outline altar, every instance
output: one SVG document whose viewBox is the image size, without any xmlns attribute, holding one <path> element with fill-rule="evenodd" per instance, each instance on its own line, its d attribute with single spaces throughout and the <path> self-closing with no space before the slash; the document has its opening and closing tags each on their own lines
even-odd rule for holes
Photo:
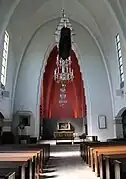
<svg viewBox="0 0 126 179">
<path fill-rule="evenodd" d="M 59 139 L 60 141 L 60 139 L 65 140 L 67 139 L 70 140 L 74 139 L 74 134 L 73 136 L 74 132 L 67 131 L 63 131 L 61 132 L 54 132 L 54 137 L 55 139 Z"/>
<path fill-rule="evenodd" d="M 72 123 L 66 122 L 60 122 L 58 123 L 57 124 L 57 130 L 58 131 L 54 132 L 54 139 L 59 140 L 73 140 L 74 138 L 74 131 L 75 133 L 74 127 L 70 124 Z"/>
</svg>

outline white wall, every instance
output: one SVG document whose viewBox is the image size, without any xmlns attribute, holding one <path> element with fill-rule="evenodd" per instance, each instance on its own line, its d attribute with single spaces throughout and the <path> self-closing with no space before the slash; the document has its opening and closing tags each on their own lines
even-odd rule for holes
<svg viewBox="0 0 126 179">
<path fill-rule="evenodd" d="M 81 64 L 82 66 L 81 70 L 83 71 L 83 77 L 85 85 L 87 102 L 88 104 L 87 112 L 88 114 L 87 119 L 88 125 L 89 135 L 98 135 L 100 140 L 113 137 L 114 135 L 113 123 L 112 110 L 112 104 L 109 86 L 108 79 L 104 64 L 98 49 L 92 38 L 89 35 L 82 27 L 77 27 L 77 26 L 73 28 L 78 30 L 77 31 L 77 35 L 75 40 L 77 44 L 81 54 L 82 62 Z M 98 115 L 106 115 L 107 119 L 107 129 L 101 130 L 98 129 Z"/>
<path fill-rule="evenodd" d="M 37 110 L 39 106 L 37 99 L 38 92 L 39 78 L 45 53 L 47 51 L 48 45 L 54 43 L 54 34 L 56 25 L 56 21 L 52 21 L 52 22 L 41 28 L 40 30 L 33 39 L 30 44 L 27 50 L 21 65 L 17 82 L 17 86 L 15 100 L 15 105 L 14 109 L 15 113 L 17 110 L 25 110 L 32 111 L 34 118 L 31 120 L 36 120 L 35 132 L 33 128 L 33 135 L 38 136 L 39 128 L 39 114 L 36 113 L 40 111 L 38 110 Z"/>
<path fill-rule="evenodd" d="M 117 56 L 115 41 L 115 38 L 118 32 L 120 34 L 121 44 L 123 61 L 124 71 L 124 75 L 126 78 L 126 59 L 125 61 L 126 53 L 126 22 L 125 9 L 126 4 L 125 0 L 119 0 L 112 1 L 114 0 L 108 0 L 110 4 L 109 6 L 108 4 L 108 10 L 111 12 L 106 13 L 106 15 L 104 11 L 104 16 L 101 17 L 102 22 L 97 22 L 102 25 L 98 26 L 100 27 L 103 35 L 104 41 L 105 47 L 106 45 L 106 51 L 104 48 L 106 58 L 107 58 L 108 69 L 110 74 L 112 87 L 113 103 L 113 117 L 117 116 L 118 112 L 124 107 L 126 106 L 126 95 L 118 96 L 116 94 L 116 90 L 120 89 L 120 81 L 119 66 Z M 123 89 L 125 94 L 126 92 L 126 86 L 124 83 L 124 87 Z M 102 19 L 102 18 L 106 19 L 105 21 L 103 20 Z M 108 18 L 109 20 L 109 21 L 107 20 Z M 110 6 L 111 4 L 111 8 Z"/>
<path fill-rule="evenodd" d="M 88 110 L 88 117 L 89 135 L 99 135 L 101 140 L 104 139 L 109 138 L 114 136 L 114 133 L 112 129 L 113 122 L 112 119 L 112 111 L 111 100 L 108 82 L 108 78 L 105 69 L 104 64 L 98 49 L 96 45 L 91 37 L 86 30 L 76 23 L 72 22 L 73 27 L 75 30 L 76 35 L 75 37 L 75 41 L 80 51 L 81 58 L 80 61 L 82 65 L 81 70 L 83 73 L 83 77 L 86 89 L 86 93 Z M 42 27 L 35 36 L 32 40 L 21 63 L 17 84 L 15 100 L 15 104 L 14 111 L 21 110 L 28 110 L 32 112 L 35 118 L 31 120 L 36 120 L 35 131 L 33 135 L 37 136 L 39 129 L 39 120 L 38 116 L 39 116 L 37 108 L 39 106 L 39 102 L 37 101 L 38 85 L 41 67 L 42 67 L 44 56 L 49 44 L 52 44 L 54 41 L 54 34 L 56 26 L 58 20 L 53 20 Z M 104 130 L 99 130 L 97 124 L 98 115 L 103 114 L 107 116 L 108 128 Z"/>
</svg>

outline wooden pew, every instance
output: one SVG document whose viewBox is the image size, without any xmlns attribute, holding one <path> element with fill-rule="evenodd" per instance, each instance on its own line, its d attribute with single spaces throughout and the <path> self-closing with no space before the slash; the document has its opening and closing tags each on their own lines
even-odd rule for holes
<svg viewBox="0 0 126 179">
<path fill-rule="evenodd" d="M 94 172 L 95 171 L 98 177 L 100 174 L 99 160 L 99 156 L 102 154 L 106 155 L 121 154 L 119 153 L 123 154 L 121 153 L 126 153 L 126 146 L 120 146 L 122 147 L 118 146 L 113 146 L 109 147 L 105 147 L 97 148 L 93 149 L 92 154 L 91 162 L 91 166 L 94 167 L 95 164 L 95 168 L 92 168 Z"/>
<path fill-rule="evenodd" d="M 101 153 L 102 155 L 103 151 L 105 153 L 106 152 L 110 152 L 110 154 L 112 150 L 113 152 L 113 153 L 117 151 L 122 151 L 122 152 L 126 150 L 126 145 L 123 145 L 119 146 L 121 145 L 113 146 L 109 146 L 109 145 L 105 147 L 104 146 L 94 147 L 92 148 L 91 146 L 90 151 L 90 155 L 91 159 L 90 157 L 91 163 L 91 168 L 92 166 L 93 161 L 92 163 L 92 161 L 99 156 L 96 155 L 99 155 Z"/>
<path fill-rule="evenodd" d="M 6 150 L 5 151 L 12 150 L 16 151 L 14 150 L 31 150 L 35 149 L 36 150 L 37 149 L 42 151 L 43 149 L 43 155 L 42 153 L 43 157 L 43 164 L 45 164 L 48 160 L 50 156 L 50 144 L 14 144 L 10 145 L 1 145 L 0 147 L 0 151 Z"/>
<path fill-rule="evenodd" d="M 16 152 L 16 153 L 12 151 L 11 152 L 5 153 L 0 153 L 0 161 L 10 161 L 8 160 L 14 161 L 12 160 L 16 161 L 20 160 L 25 161 L 23 160 L 28 159 L 27 162 L 30 161 L 29 168 L 29 172 L 28 170 L 29 176 L 29 178 L 33 177 L 31 176 L 34 175 L 34 179 L 36 175 L 39 175 L 39 166 L 40 168 L 39 163 L 38 157 L 39 151 L 34 151 L 30 152 L 32 151 L 26 153 L 26 150 L 25 152 L 21 152 L 20 150 L 20 152 Z"/>
<path fill-rule="evenodd" d="M 24 157 L 31 157 L 32 154 L 32 165 L 33 167 L 31 168 L 35 168 L 35 172 L 31 172 L 34 173 L 38 173 L 39 175 L 39 171 L 38 168 L 42 168 L 42 167 L 41 163 L 45 163 L 49 158 L 50 154 L 50 145 L 46 144 L 42 145 L 44 144 L 38 144 L 22 145 L 23 144 L 18 145 L 12 144 L 14 145 L 4 145 L 0 146 L 0 159 L 2 156 L 2 160 L 7 161 L 8 161 L 8 159 L 5 159 L 5 154 L 8 158 L 9 157 L 9 161 L 10 159 L 10 157 L 8 156 L 6 155 L 10 155 L 10 152 L 13 156 L 15 155 L 14 159 L 13 159 L 16 163 L 17 158 L 17 154 L 15 153 L 18 153 L 18 157 L 20 156 L 24 161 Z M 33 157 L 33 151 L 34 153 L 35 151 L 34 155 Z M 35 153 L 37 153 L 37 155 L 36 157 Z M 38 165 L 34 164 L 36 163 L 40 165 Z M 41 155 L 38 155 L 39 154 Z M 31 179 L 31 176 L 30 177 Z"/>
<path fill-rule="evenodd" d="M 90 148 L 98 147 L 102 147 L 115 146 L 119 146 L 126 145 L 126 140 L 122 141 L 123 140 L 119 141 L 121 140 L 117 141 L 113 140 L 114 141 L 105 142 L 95 141 L 91 142 L 93 141 L 86 142 L 82 142 L 80 145 L 80 150 L 81 156 L 87 164 L 91 167 L 91 162 L 90 160 L 91 156 L 90 152 Z"/>
<path fill-rule="evenodd" d="M 43 157 L 44 153 L 43 155 L 43 149 L 35 148 L 29 148 L 25 146 L 26 147 L 22 146 L 24 147 L 18 146 L 16 144 L 16 146 L 12 148 L 12 145 L 10 148 L 10 146 L 8 147 L 6 146 L 4 151 L 3 148 L 0 148 L 0 153 L 8 152 L 17 153 L 15 152 L 22 153 L 20 152 L 27 153 L 37 152 L 37 159 L 35 157 L 34 161 L 36 159 L 36 161 L 42 170 L 43 166 L 43 162 L 44 158 L 43 159 L 44 155 Z"/>
<path fill-rule="evenodd" d="M 16 153 L 18 152 L 15 153 L 11 151 L 12 152 L 6 153 L 0 153 L 0 161 L 20 161 L 18 160 L 28 162 L 29 166 L 28 172 L 29 174 L 29 178 L 33 177 L 31 176 L 34 175 L 34 179 L 36 175 L 39 175 L 39 162 L 37 160 L 38 155 L 38 151 L 32 152 L 27 152 L 29 153 L 24 152 L 20 152 Z M 26 161 L 24 160 L 27 159 Z"/>
<path fill-rule="evenodd" d="M 30 144 L 28 145 L 27 146 L 29 150 L 29 148 L 36 149 L 34 148 L 39 149 L 43 149 L 43 164 L 45 164 L 48 160 L 50 156 L 50 144 Z"/>
<path fill-rule="evenodd" d="M 103 153 L 105 155 L 109 155 L 113 156 L 111 155 L 125 154 L 126 153 L 126 149 L 125 151 L 112 151 L 102 152 L 98 153 L 100 152 L 96 152 L 96 154 L 94 158 L 94 164 L 95 168 L 94 171 L 95 171 L 97 176 L 101 175 L 100 174 L 100 157 Z"/>
<path fill-rule="evenodd" d="M 0 170 L 0 179 L 15 179 L 15 175 L 16 177 L 15 172 L 14 170 L 16 169 L 3 168 L 1 169 Z"/>
<path fill-rule="evenodd" d="M 114 161 L 115 165 L 114 163 L 115 176 L 115 179 L 125 179 L 126 177 L 126 159 L 118 159 L 120 160 L 116 160 Z"/>
<path fill-rule="evenodd" d="M 81 157 L 85 160 L 86 160 L 85 156 L 86 157 L 88 153 L 88 149 L 89 145 L 90 147 L 94 146 L 98 146 L 96 145 L 100 143 L 99 141 L 90 141 L 86 142 L 81 142 L 80 145 L 80 149 Z"/>
<path fill-rule="evenodd" d="M 82 142 L 80 145 L 80 152 L 81 156 L 88 165 L 88 155 L 90 155 L 88 151 L 88 147 L 96 146 L 101 142 L 97 141 L 96 142 L 94 141 L 91 141 L 87 142 Z"/>
<path fill-rule="evenodd" d="M 20 164 L 21 167 L 19 169 L 21 168 L 21 173 L 20 171 L 21 177 L 19 178 L 23 179 L 27 178 L 26 177 L 25 178 L 26 174 L 25 175 L 26 171 L 24 167 L 25 167 L 24 163 L 27 163 L 28 165 L 28 172 L 26 173 L 28 173 L 27 177 L 28 179 L 32 179 L 32 159 L 28 157 L 22 157 L 24 158 L 16 157 L 16 158 L 12 156 L 13 157 L 0 157 L 0 161 L 1 171 L 4 166 L 5 169 L 5 166 L 7 166 L 7 168 L 10 167 L 11 169 L 10 163 L 12 163 L 12 166 L 16 166 L 14 165 L 19 162 L 19 163 L 22 162 L 21 166 Z M 5 162 L 6 165 L 3 165 Z"/>
<path fill-rule="evenodd" d="M 29 150 L 30 149 L 32 148 L 33 149 L 43 149 L 43 164 L 45 164 L 48 160 L 50 156 L 50 144 L 30 144 L 26 146 Z M 22 146 L 22 148 L 25 147 L 25 146 Z"/>
<path fill-rule="evenodd" d="M 40 157 L 41 155 L 40 159 L 41 157 L 40 164 L 41 165 L 40 168 L 42 169 L 44 164 L 47 162 L 50 156 L 50 144 L 33 144 L 25 145 L 27 144 L 22 145 L 22 144 L 17 145 L 13 144 L 14 145 L 8 145 L 0 146 L 0 152 L 3 152 L 3 150 L 6 151 L 27 151 L 40 150 Z"/>
<path fill-rule="evenodd" d="M 9 169 L 9 171 L 14 172 L 15 172 L 15 178 L 22 179 L 22 178 L 26 178 L 26 167 L 28 167 L 28 162 L 24 161 L 0 161 L 0 171 L 4 170 L 3 171 L 6 169 Z M 28 178 L 28 175 L 27 176 Z"/>
<path fill-rule="evenodd" d="M 122 142 L 122 141 L 115 143 L 115 141 L 113 142 L 105 142 L 97 143 L 93 144 L 93 142 L 90 146 L 89 144 L 87 148 L 88 152 L 87 151 L 88 155 L 88 163 L 86 163 L 90 165 L 89 166 L 91 165 L 91 160 L 90 162 L 92 155 L 91 153 L 93 149 L 98 148 L 104 148 L 102 147 L 106 148 L 114 146 L 112 147 L 116 146 L 114 147 L 121 146 L 126 146 L 126 142 Z"/>
<path fill-rule="evenodd" d="M 121 159 L 126 159 L 126 153 L 122 154 L 118 153 L 120 154 L 116 154 L 106 155 L 101 154 L 99 158 L 100 160 L 99 164 L 100 166 L 100 179 L 112 179 L 110 178 L 114 179 L 115 175 L 114 177 L 115 173 L 114 168 L 114 160 Z"/>
<path fill-rule="evenodd" d="M 102 154 L 99 154 L 97 160 L 95 157 L 95 172 L 97 176 L 100 176 L 100 155 Z M 126 151 L 116 151 L 118 152 L 113 152 L 115 153 L 111 152 L 103 153 L 105 155 L 112 155 L 125 154 L 126 152 Z"/>
<path fill-rule="evenodd" d="M 120 141 L 122 142 L 113 142 L 115 143 L 111 142 L 99 143 L 97 142 L 93 144 L 93 143 L 88 144 L 87 142 L 86 144 L 87 146 L 85 147 L 82 142 L 80 146 L 80 150 L 82 158 L 86 159 L 86 158 L 83 153 L 84 153 L 86 149 L 87 150 L 86 152 L 86 156 L 88 152 L 88 159 L 87 163 L 93 168 L 93 171 L 95 171 L 97 175 L 101 177 L 101 179 L 110 179 L 110 177 L 108 173 L 107 172 L 107 176 L 103 175 L 103 171 L 106 169 L 102 167 L 105 167 L 102 162 L 101 164 L 101 159 L 100 157 L 102 154 L 107 155 L 113 156 L 114 159 L 114 155 L 117 155 L 118 158 L 119 156 L 123 158 L 126 154 L 126 146 L 124 141 Z M 105 178 L 107 177 L 109 176 L 109 178 Z M 100 167 L 99 165 L 100 163 Z"/>
<path fill-rule="evenodd" d="M 39 170 L 41 159 L 42 161 L 41 155 L 41 151 L 39 150 L 34 150 L 30 151 L 32 150 L 27 151 L 29 150 L 26 150 L 22 151 L 24 150 L 20 151 L 16 150 L 14 151 L 5 151 L 7 152 L 3 151 L 0 151 L 0 157 L 11 156 L 13 155 L 15 157 L 19 156 L 22 157 L 31 157 L 32 158 L 34 163 L 35 163 L 36 169 Z"/>
</svg>

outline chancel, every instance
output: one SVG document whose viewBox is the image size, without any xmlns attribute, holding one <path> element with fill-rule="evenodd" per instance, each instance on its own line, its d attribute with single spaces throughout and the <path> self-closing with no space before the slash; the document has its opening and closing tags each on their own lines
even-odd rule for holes
<svg viewBox="0 0 126 179">
<path fill-rule="evenodd" d="M 58 123 L 57 124 L 57 130 L 58 131 L 54 132 L 54 138 L 56 139 L 56 143 L 58 139 L 59 141 L 60 139 L 60 143 L 62 139 L 66 140 L 71 140 L 71 143 L 74 138 L 74 135 L 75 129 L 71 124 L 70 122 L 60 122 Z"/>
<path fill-rule="evenodd" d="M 69 178 L 74 179 L 94 179 L 98 178 L 103 179 L 125 179 L 126 171 L 126 9 L 126 0 L 24 0 L 0 0 L 0 178 L 5 179 L 25 179 L 52 178 L 65 179 Z"/>
</svg>

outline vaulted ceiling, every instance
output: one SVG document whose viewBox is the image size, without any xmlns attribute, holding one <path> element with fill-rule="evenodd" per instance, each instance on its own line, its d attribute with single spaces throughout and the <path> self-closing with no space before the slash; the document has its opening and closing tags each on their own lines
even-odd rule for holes
<svg viewBox="0 0 126 179">
<path fill-rule="evenodd" d="M 111 24 L 115 26 L 121 25 L 122 31 L 126 36 L 126 25 L 122 22 L 126 21 L 125 16 L 126 18 L 126 12 L 125 8 L 123 8 L 126 4 L 125 0 L 94 0 L 92 4 L 92 0 L 66 0 L 62 1 L 56 0 L 35 0 L 37 1 L 31 0 L 0 0 L 0 30 L 1 36 L 7 25 L 13 37 L 13 49 L 15 49 L 15 56 L 18 61 L 22 57 L 24 52 L 28 44 L 35 32 L 38 28 L 54 18 L 58 18 L 61 14 L 62 4 L 63 4 L 66 13 L 69 18 L 85 27 L 98 42 L 103 49 L 106 48 L 104 44 L 104 38 L 107 30 L 109 35 L 114 30 L 110 28 Z M 108 35 L 108 39 L 110 38 Z"/>
</svg>

